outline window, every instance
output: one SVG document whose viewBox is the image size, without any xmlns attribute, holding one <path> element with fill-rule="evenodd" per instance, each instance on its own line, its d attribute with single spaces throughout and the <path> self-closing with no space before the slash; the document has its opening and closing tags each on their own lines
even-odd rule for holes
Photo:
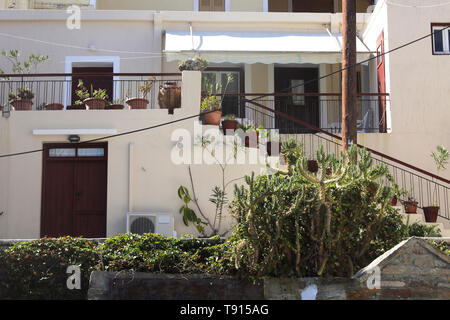
<svg viewBox="0 0 450 320">
<path fill-rule="evenodd" d="M 199 0 L 199 11 L 225 11 L 225 0 Z"/>
<path fill-rule="evenodd" d="M 433 36 L 432 38 L 433 54 L 439 55 L 440 54 L 450 54 L 450 27 L 449 29 L 450 24 L 442 24 L 440 25 L 432 25 Z"/>
<path fill-rule="evenodd" d="M 291 89 L 291 93 L 296 94 L 303 94 L 305 93 L 304 86 L 305 81 L 304 80 L 296 79 L 291 79 L 290 84 Z M 292 96 L 292 104 L 295 105 L 305 105 L 305 96 Z"/>
</svg>

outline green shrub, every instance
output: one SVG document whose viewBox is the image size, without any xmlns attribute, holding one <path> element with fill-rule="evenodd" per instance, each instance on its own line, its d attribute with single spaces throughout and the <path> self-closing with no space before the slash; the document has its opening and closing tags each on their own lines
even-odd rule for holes
<svg viewBox="0 0 450 320">
<path fill-rule="evenodd" d="M 206 240 L 198 239 L 179 239 L 169 238 L 156 234 L 146 234 L 142 235 L 130 234 L 124 234 L 108 239 L 103 243 L 99 244 L 97 251 L 102 258 L 102 262 L 101 266 L 107 271 L 113 271 L 132 270 L 136 272 L 169 273 L 190 273 L 213 272 L 207 270 L 216 270 L 211 265 L 213 261 L 210 257 L 217 257 L 222 250 L 222 241 L 218 238 Z"/>
<path fill-rule="evenodd" d="M 25 242 L 17 244 L 1 252 L 0 269 L 5 273 L 5 278 L 0 285 L 0 292 L 5 299 L 85 299 L 88 290 L 90 273 L 99 261 L 99 257 L 95 251 L 96 244 L 79 238 L 64 237 L 57 239 L 43 239 L 35 241 Z M 81 290 L 69 290 L 66 283 L 70 274 L 65 273 L 69 265 L 76 265 L 80 266 L 81 272 Z"/>
<path fill-rule="evenodd" d="M 436 226 L 430 225 L 430 226 L 416 222 L 414 222 L 414 223 L 408 226 L 408 234 L 411 238 L 412 236 L 421 237 L 441 237 L 441 235 L 440 231 Z"/>
<path fill-rule="evenodd" d="M 247 187 L 236 187 L 234 204 L 232 210 L 237 222 L 235 230 L 235 242 L 232 248 L 232 258 L 239 271 L 256 278 L 267 276 L 281 277 L 330 276 L 339 276 L 350 277 L 360 268 L 364 267 L 379 255 L 397 244 L 407 236 L 406 226 L 402 222 L 401 215 L 389 204 L 398 189 L 382 185 L 384 180 L 391 180 L 387 167 L 373 164 L 369 153 L 362 149 L 358 150 L 354 146 L 348 150 L 347 157 L 336 158 L 330 155 L 326 156 L 323 150 L 318 150 L 317 159 L 320 170 L 315 174 L 307 171 L 306 158 L 301 158 L 295 163 L 290 163 L 289 172 L 283 172 L 270 176 L 246 177 Z M 302 154 L 290 146 L 291 154 Z M 377 192 L 369 191 L 376 181 Z"/>
</svg>

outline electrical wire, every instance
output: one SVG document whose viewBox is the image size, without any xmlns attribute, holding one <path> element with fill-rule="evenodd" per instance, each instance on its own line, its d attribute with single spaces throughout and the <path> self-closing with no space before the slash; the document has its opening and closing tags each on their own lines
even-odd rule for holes
<svg viewBox="0 0 450 320">
<path fill-rule="evenodd" d="M 282 92 L 286 92 L 291 90 L 295 88 L 302 87 L 306 85 L 311 83 L 316 82 L 342 72 L 348 69 L 353 68 L 359 65 L 366 63 L 383 56 L 399 50 L 420 41 L 434 35 L 434 32 L 426 35 L 404 44 L 400 46 L 378 55 L 369 58 L 365 60 L 338 70 L 315 79 L 312 79 L 297 85 L 284 88 L 285 89 L 279 90 Z M 252 99 L 245 99 L 248 101 L 252 101 L 260 99 L 268 96 L 272 96 L 276 93 L 271 93 L 273 94 L 268 94 L 262 95 Z M 440 30 L 443 31 L 450 28 L 450 25 Z"/>
<path fill-rule="evenodd" d="M 382 56 L 386 55 L 399 50 L 415 43 L 433 35 L 435 33 L 432 33 L 416 39 L 405 44 L 395 48 L 384 53 L 370 58 L 366 60 L 347 67 L 315 79 L 310 80 L 300 85 L 288 87 L 281 91 L 288 90 L 294 88 L 303 86 L 312 82 L 315 82 L 331 76 L 335 74 L 340 73 L 345 70 L 370 61 Z M 201 113 L 160 124 L 148 127 L 125 132 L 117 134 L 89 140 L 78 143 L 80 144 L 94 142 L 98 141 L 136 133 L 153 129 L 164 126 L 198 117 L 204 114 L 210 113 L 214 111 L 210 111 Z M 38 149 L 27 151 L 0 155 L 0 158 L 4 158 L 42 152 L 44 149 Z M 247 101 L 253 101 L 257 99 L 268 96 L 272 96 L 274 94 L 268 94 L 252 99 L 247 99 Z M 450 28 L 450 25 L 445 28 L 441 29 L 442 31 Z"/>
</svg>

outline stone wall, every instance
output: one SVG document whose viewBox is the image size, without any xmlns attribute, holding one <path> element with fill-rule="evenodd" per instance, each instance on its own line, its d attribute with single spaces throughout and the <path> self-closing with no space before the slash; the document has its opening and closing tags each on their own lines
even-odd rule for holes
<svg viewBox="0 0 450 320">
<path fill-rule="evenodd" d="M 273 300 L 379 300 L 390 299 L 450 299 L 450 257 L 444 254 L 425 240 L 414 237 L 404 241 L 375 260 L 365 268 L 361 270 L 351 279 L 343 278 L 311 278 L 291 279 L 267 278 L 256 284 L 233 277 L 223 277 L 207 275 L 168 275 L 164 274 L 93 272 L 91 276 L 89 295 L 89 299 L 137 299 L 160 300 L 188 300 L 192 299 L 211 300 L 260 300 L 264 299 Z"/>
</svg>

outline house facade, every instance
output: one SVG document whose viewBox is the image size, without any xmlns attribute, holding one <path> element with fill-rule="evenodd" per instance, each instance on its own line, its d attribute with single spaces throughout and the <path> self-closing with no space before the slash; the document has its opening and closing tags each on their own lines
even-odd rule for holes
<svg viewBox="0 0 450 320">
<path fill-rule="evenodd" d="M 49 55 L 49 60 L 39 66 L 40 77 L 18 78 L 0 83 L 0 105 L 4 106 L 0 123 L 0 154 L 6 155 L 31 150 L 43 151 L 21 156 L 0 158 L 0 174 L 3 182 L 0 187 L 0 238 L 33 238 L 51 234 L 47 226 L 66 234 L 81 224 L 101 227 L 78 231 L 91 236 L 108 236 L 126 232 L 126 213 L 160 212 L 172 215 L 177 234 L 195 233 L 194 228 L 184 226 L 178 211 L 182 204 L 175 193 L 180 185 L 191 187 L 187 165 L 174 165 L 170 159 L 177 139 L 171 135 L 175 129 L 186 129 L 193 137 L 196 119 L 180 120 L 198 113 L 203 82 L 208 79 L 227 88 L 223 106 L 224 115 L 233 114 L 247 123 L 278 130 L 283 137 L 296 137 L 310 158 L 322 142 L 330 140 L 338 153 L 337 140 L 324 133 L 339 134 L 341 126 L 340 101 L 342 26 L 341 1 L 196 0 L 190 1 L 64 1 L 60 0 L 44 10 L 22 10 L 40 8 L 38 2 L 16 1 L 13 8 L 8 0 L 0 3 L 1 50 L 18 49 L 24 58 L 30 54 Z M 363 1 L 357 1 L 358 140 L 360 144 L 400 161 L 395 162 L 379 156 L 405 176 L 402 186 L 424 202 L 430 202 L 425 185 L 438 181 L 424 172 L 437 174 L 430 153 L 439 145 L 450 147 L 449 39 L 450 7 L 444 0 L 433 0 L 425 6 L 421 1 Z M 65 110 L 76 102 L 76 80 L 81 79 L 97 88 L 105 88 L 111 100 L 120 100 L 137 93 L 138 87 L 148 77 L 141 74 L 154 74 L 158 81 L 150 92 L 148 110 Z M 197 196 L 205 210 L 212 213 L 215 209 L 208 201 L 212 188 L 221 182 L 220 170 L 213 162 L 210 166 L 192 164 Z M 170 115 L 158 105 L 158 85 L 168 81 L 176 81 L 182 90 L 181 108 Z M 17 87 L 22 80 L 35 92 L 33 111 L 10 111 L 7 95 L 11 85 Z M 211 64 L 203 73 L 179 73 L 178 62 L 195 56 L 205 57 Z M 448 194 L 450 174 L 449 170 L 442 172 L 441 221 L 446 223 L 450 213 Z M 227 172 L 227 180 L 238 179 L 252 171 L 261 172 L 266 164 L 231 165 Z M 102 141 L 104 137 L 177 120 L 172 126 Z M 84 201 L 79 191 L 72 189 L 62 192 L 67 184 L 77 186 L 77 181 L 98 191 Z M 68 140 L 69 135 L 79 136 L 82 141 L 97 140 L 83 150 L 74 149 Z M 41 111 L 41 106 L 55 101 L 65 106 L 63 111 Z M 53 164 L 51 153 L 64 155 L 74 153 L 65 164 Z M 73 4 L 81 6 L 80 12 L 59 10 Z M 68 208 L 58 207 L 62 202 L 65 194 L 73 205 Z M 309 126 L 286 120 L 280 113 L 298 119 Z M 77 156 L 79 151 L 92 155 L 91 162 Z M 1 59 L 0 69 L 9 70 L 8 60 Z M 389 52 L 421 37 L 423 39 L 401 49 Z M 232 225 L 232 218 L 226 216 L 223 229 Z M 67 212 L 65 220 L 55 216 L 61 210 Z M 225 86 L 228 74 L 233 76 L 232 82 Z M 414 171 L 404 163 L 423 170 Z M 231 184 L 227 189 L 230 197 L 233 189 Z M 85 173 L 82 178 L 73 171 Z M 97 77 L 86 77 L 90 72 Z M 433 37 L 423 37 L 433 32 Z"/>
</svg>

